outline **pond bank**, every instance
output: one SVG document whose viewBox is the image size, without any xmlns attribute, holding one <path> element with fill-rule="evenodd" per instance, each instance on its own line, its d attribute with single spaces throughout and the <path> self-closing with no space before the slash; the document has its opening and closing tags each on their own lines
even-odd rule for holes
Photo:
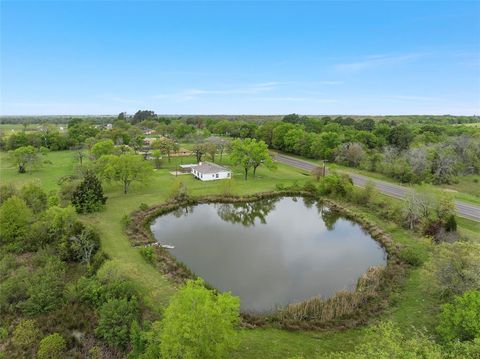
<svg viewBox="0 0 480 359">
<path fill-rule="evenodd" d="M 289 305 L 269 315 L 243 313 L 245 325 L 254 326 L 272 324 L 287 328 L 296 329 L 345 328 L 357 326 L 364 323 L 387 306 L 388 302 L 387 298 L 392 289 L 400 283 L 405 273 L 405 264 L 398 259 L 399 246 L 394 244 L 390 236 L 377 226 L 361 216 L 326 198 L 318 198 L 305 191 L 288 191 L 267 192 L 245 196 L 219 196 L 185 197 L 181 199 L 176 199 L 142 210 L 132 213 L 126 232 L 133 246 L 143 246 L 156 241 L 149 227 L 152 220 L 183 207 L 209 203 L 235 203 L 248 202 L 277 197 L 307 197 L 319 201 L 338 212 L 344 217 L 358 223 L 384 248 L 388 255 L 388 260 L 385 268 L 372 268 L 359 279 L 355 291 L 341 291 L 329 299 L 313 298 L 294 304 Z M 168 250 L 158 246 L 151 246 L 151 263 L 174 283 L 179 284 L 196 276 L 189 268 L 175 259 Z"/>
</svg>

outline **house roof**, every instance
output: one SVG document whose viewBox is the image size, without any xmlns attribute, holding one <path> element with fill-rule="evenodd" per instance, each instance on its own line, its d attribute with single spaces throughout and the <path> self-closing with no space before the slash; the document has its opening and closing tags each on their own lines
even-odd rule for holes
<svg viewBox="0 0 480 359">
<path fill-rule="evenodd" d="M 225 171 L 229 171 L 229 169 L 225 167 L 218 165 L 214 163 L 206 162 L 200 162 L 199 164 L 191 167 L 192 169 L 197 171 L 200 173 L 204 174 L 208 174 L 220 172 Z"/>
</svg>

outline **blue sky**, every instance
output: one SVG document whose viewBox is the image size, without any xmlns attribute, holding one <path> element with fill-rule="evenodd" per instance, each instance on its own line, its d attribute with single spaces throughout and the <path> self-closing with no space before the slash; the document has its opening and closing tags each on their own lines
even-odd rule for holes
<svg viewBox="0 0 480 359">
<path fill-rule="evenodd" d="M 116 114 L 122 111 L 132 113 L 139 109 L 150 109 L 162 114 L 282 114 L 295 112 L 305 114 L 480 114 L 480 2 L 185 2 L 99 2 L 89 1 L 27 2 L 1 1 L 1 114 Z"/>
</svg>

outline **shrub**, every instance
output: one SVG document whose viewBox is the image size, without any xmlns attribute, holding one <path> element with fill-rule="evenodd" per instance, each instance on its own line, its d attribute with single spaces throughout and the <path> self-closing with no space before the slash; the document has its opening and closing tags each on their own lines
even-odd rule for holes
<svg viewBox="0 0 480 359">
<path fill-rule="evenodd" d="M 6 312 L 12 309 L 27 298 L 27 283 L 29 279 L 30 275 L 26 267 L 21 267 L 7 277 L 2 279 L 0 282 L 0 311 Z"/>
<path fill-rule="evenodd" d="M 21 320 L 19 324 L 15 327 L 12 338 L 12 344 L 16 347 L 22 350 L 27 350 L 36 347 L 40 334 L 40 332 L 36 325 L 35 321 L 31 320 Z"/>
<path fill-rule="evenodd" d="M 217 358 L 224 357 L 229 351 L 237 346 L 238 342 L 235 327 L 239 321 L 239 299 L 228 293 L 217 294 L 205 288 L 203 280 L 199 279 L 195 281 L 188 281 L 185 286 L 175 294 L 165 312 L 160 335 L 160 349 L 162 357 L 169 358 Z"/>
<path fill-rule="evenodd" d="M 125 299 L 112 299 L 102 305 L 98 312 L 98 324 L 95 332 L 97 336 L 109 344 L 119 348 L 125 348 L 128 343 L 131 323 L 137 319 L 138 315 L 138 306 L 136 298 L 129 300 Z"/>
<path fill-rule="evenodd" d="M 421 253 L 416 249 L 412 247 L 402 247 L 398 255 L 399 259 L 406 263 L 407 263 L 415 267 L 417 267 L 421 266 L 424 262 L 424 255 Z"/>
<path fill-rule="evenodd" d="M 448 343 L 445 347 L 444 355 L 444 359 L 456 359 L 460 358 L 465 359 L 476 359 L 480 358 L 480 338 L 476 338 L 475 340 L 471 341 L 467 341 L 461 342 L 455 341 Z"/>
<path fill-rule="evenodd" d="M 12 196 L 4 202 L 0 208 L 0 244 L 6 245 L 8 250 L 17 251 L 26 251 L 33 248 L 33 243 L 29 243 L 30 235 L 30 224 L 32 216 L 32 212 L 23 200 L 16 196 Z"/>
<path fill-rule="evenodd" d="M 476 338 L 480 338 L 480 291 L 469 291 L 464 294 L 455 298 L 453 303 L 450 303 L 443 305 L 440 317 L 440 324 L 437 328 L 438 332 L 446 342 L 449 342 L 455 340 L 465 341 L 472 340 Z"/>
<path fill-rule="evenodd" d="M 457 229 L 457 223 L 454 215 L 450 215 L 447 219 L 444 226 L 446 231 L 449 232 L 455 232 Z"/>
<path fill-rule="evenodd" d="M 303 190 L 310 193 L 316 193 L 317 189 L 314 183 L 310 182 L 306 182 L 303 187 Z"/>
<path fill-rule="evenodd" d="M 144 247 L 140 249 L 140 252 L 143 257 L 147 262 L 152 263 L 153 263 L 154 259 L 154 251 L 152 247 Z"/>
<path fill-rule="evenodd" d="M 59 333 L 55 333 L 43 338 L 40 342 L 39 349 L 37 353 L 38 359 L 59 359 L 63 358 L 66 348 L 66 344 L 64 339 Z"/>
<path fill-rule="evenodd" d="M 331 195 L 336 197 L 340 197 L 345 198 L 353 190 L 353 186 L 352 181 L 348 175 L 339 175 L 334 173 L 326 176 L 320 181 L 319 193 L 323 195 Z"/>
<path fill-rule="evenodd" d="M 171 198 L 173 200 L 180 202 L 186 201 L 189 197 L 188 189 L 186 185 L 182 182 L 175 182 L 172 189 Z"/>
<path fill-rule="evenodd" d="M 100 181 L 95 174 L 91 171 L 87 171 L 83 180 L 76 188 L 73 192 L 71 200 L 78 213 L 90 213 L 95 212 L 100 210 L 106 202 L 107 198 L 103 194 L 103 189 Z"/>
<path fill-rule="evenodd" d="M 430 271 L 435 275 L 435 283 L 438 288 L 439 295 L 443 298 L 450 298 L 456 295 L 461 295 L 465 292 L 471 290 L 480 290 L 480 244 L 476 243 L 459 241 L 452 244 L 442 244 L 436 247 L 433 264 L 432 262 Z"/>
<path fill-rule="evenodd" d="M 21 192 L 21 196 L 29 208 L 35 213 L 39 213 L 47 209 L 47 195 L 40 186 L 33 184 L 27 184 L 22 188 Z"/>
<path fill-rule="evenodd" d="M 128 214 L 124 214 L 122 217 L 121 222 L 124 227 L 125 228 L 126 228 L 132 223 L 132 219 Z"/>
<path fill-rule="evenodd" d="M 18 192 L 16 188 L 11 184 L 3 184 L 1 185 L 0 186 L 0 205 L 1 205 L 8 199 L 14 196 L 18 196 Z"/>
<path fill-rule="evenodd" d="M 404 336 L 398 328 L 390 322 L 384 322 L 368 330 L 366 336 L 362 342 L 357 346 L 353 352 L 338 352 L 325 356 L 329 359 L 365 359 L 370 358 L 387 359 L 401 359 L 405 358 L 414 359 L 442 359 L 442 353 L 440 347 L 432 341 L 427 338 L 422 332 L 418 332 L 414 335 Z"/>
<path fill-rule="evenodd" d="M 144 211 L 148 209 L 149 207 L 147 204 L 143 203 L 142 202 L 139 206 L 139 209 L 142 211 Z"/>
<path fill-rule="evenodd" d="M 46 262 L 44 266 L 35 271 L 29 278 L 27 290 L 28 299 L 20 305 L 24 312 L 30 315 L 34 315 L 47 312 L 56 309 L 63 301 L 63 293 L 65 270 L 65 264 L 55 257 L 47 257 Z"/>
</svg>

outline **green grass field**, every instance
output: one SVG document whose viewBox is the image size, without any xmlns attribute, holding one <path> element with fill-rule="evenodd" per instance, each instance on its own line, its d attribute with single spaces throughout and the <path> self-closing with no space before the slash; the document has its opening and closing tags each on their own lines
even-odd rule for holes
<svg viewBox="0 0 480 359">
<path fill-rule="evenodd" d="M 137 283 L 144 296 L 148 306 L 160 312 L 176 289 L 171 282 L 144 260 L 137 249 L 131 246 L 124 232 L 121 222 L 122 217 L 139 208 L 140 203 L 151 205 L 166 201 L 177 181 L 183 181 L 193 195 L 213 193 L 224 193 L 226 181 L 201 182 L 188 175 L 174 176 L 169 173 L 177 165 L 174 158 L 170 164 L 164 161 L 164 168 L 155 171 L 154 176 L 144 185 L 132 185 L 130 192 L 125 196 L 119 184 L 105 184 L 105 193 L 108 198 L 107 205 L 104 211 L 86 216 L 81 216 L 84 220 L 97 226 L 101 233 L 102 247 L 112 260 L 116 261 L 123 272 Z M 345 351 L 352 350 L 362 339 L 364 329 L 338 331 L 300 331 L 292 332 L 268 327 L 260 329 L 241 329 L 242 344 L 239 349 L 232 354 L 232 358 L 286 358 L 296 355 L 302 355 L 306 358 L 319 357 L 324 353 L 340 349 Z M 437 306 L 435 301 L 426 291 L 423 285 L 427 280 L 425 271 L 421 268 L 411 272 L 402 290 L 395 294 L 394 303 L 379 319 L 387 319 L 393 321 L 406 331 L 410 330 L 412 326 L 432 328 L 434 318 L 431 314 Z M 5 153 L 0 153 L 1 183 L 13 183 L 18 186 L 35 180 L 46 189 L 54 191 L 58 189 L 57 180 L 65 175 L 72 173 L 78 164 L 72 151 L 50 152 L 47 156 L 49 163 L 32 173 L 18 174 L 13 166 L 8 163 Z M 231 187 L 232 193 L 243 194 L 273 190 L 278 183 L 291 184 L 295 182 L 302 183 L 310 179 L 306 172 L 284 165 L 278 165 L 277 170 L 259 169 L 257 178 L 244 181 L 242 170 L 235 169 Z M 372 220 L 390 232 L 396 241 L 414 246 L 428 254 L 431 247 L 427 242 L 412 238 L 411 234 L 389 223 L 382 222 L 372 214 L 364 213 Z M 466 233 L 478 233 L 477 224 L 466 220 L 459 221 L 460 229 Z M 194 162 L 192 158 L 183 158 L 182 163 Z"/>
<path fill-rule="evenodd" d="M 0 136 L 8 136 L 14 133 L 16 133 L 24 131 L 29 132 L 33 132 L 38 131 L 39 125 L 40 124 L 28 124 L 26 127 L 21 124 L 1 124 L 0 122 Z M 56 124 L 55 127 L 60 131 L 67 128 L 67 124 Z"/>
</svg>

